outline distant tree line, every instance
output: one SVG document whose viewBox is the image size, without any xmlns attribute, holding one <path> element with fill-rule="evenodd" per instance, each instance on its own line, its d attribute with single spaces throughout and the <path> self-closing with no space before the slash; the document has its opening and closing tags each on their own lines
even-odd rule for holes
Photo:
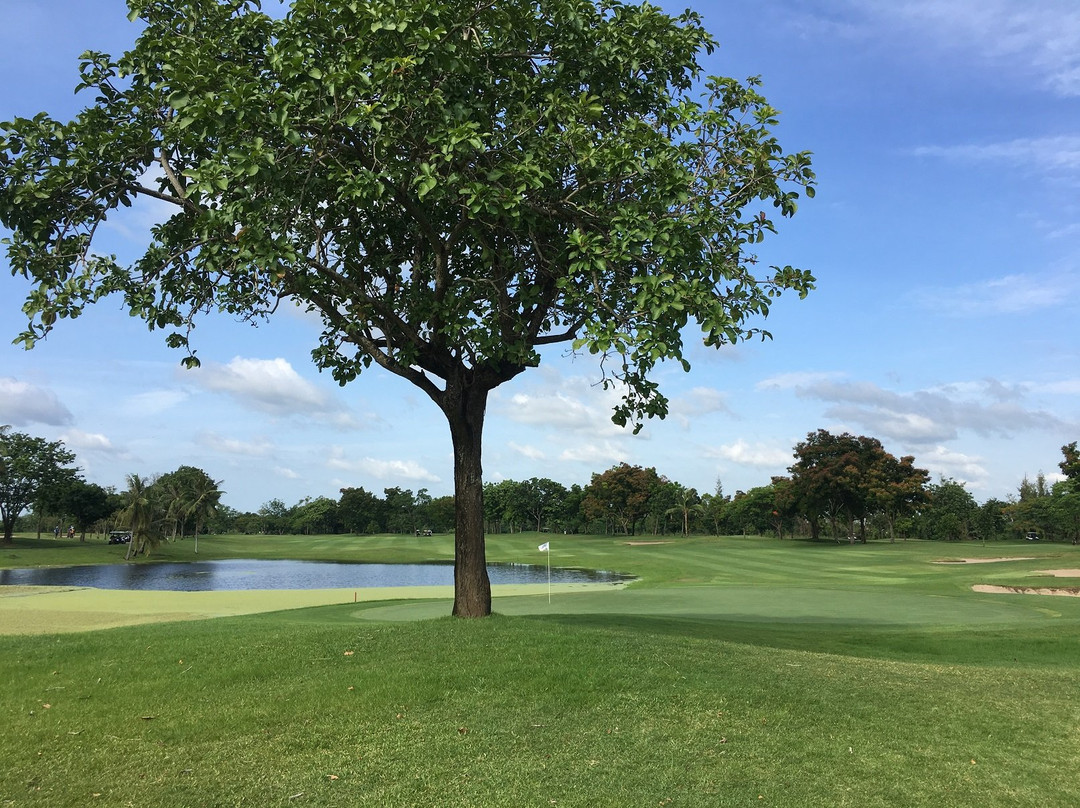
<svg viewBox="0 0 1080 808">
<path fill-rule="evenodd" d="M 726 496 L 718 479 L 712 492 L 702 493 L 659 474 L 656 469 L 622 463 L 592 475 L 588 484 L 567 486 L 550 479 L 505 480 L 484 485 L 484 520 L 486 533 L 537 531 L 607 535 L 758 535 L 863 542 L 869 539 L 992 540 L 1024 537 L 1080 543 L 1080 453 L 1075 442 L 1062 447 L 1061 480 L 1050 485 L 1041 472 L 1033 482 L 1025 476 L 1015 496 L 978 503 L 962 483 L 945 477 L 933 482 L 912 456 L 894 457 L 875 438 L 817 430 L 795 446 L 788 476 L 774 476 L 768 484 Z M 453 496 L 432 497 L 426 489 L 384 488 L 381 496 L 357 486 L 340 489 L 339 497 L 305 497 L 290 507 L 279 499 L 270 500 L 255 512 L 241 512 L 222 503 L 220 484 L 203 470 L 189 466 L 148 478 L 133 473 L 122 492 L 87 482 L 73 466 L 76 457 L 59 442 L 50 442 L 0 427 L 0 510 L 6 543 L 14 530 L 74 532 L 83 541 L 87 532 L 130 531 L 132 538 L 129 554 L 148 553 L 159 541 L 195 538 L 204 533 L 291 534 L 414 534 L 451 532 L 456 521 Z"/>
</svg>

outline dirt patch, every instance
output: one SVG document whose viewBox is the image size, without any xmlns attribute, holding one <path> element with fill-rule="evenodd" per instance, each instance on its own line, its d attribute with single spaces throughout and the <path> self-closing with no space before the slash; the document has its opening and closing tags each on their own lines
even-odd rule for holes
<svg viewBox="0 0 1080 808">
<path fill-rule="evenodd" d="M 973 591 L 984 593 L 1049 595 L 1058 596 L 1080 597 L 1080 587 L 1048 588 L 1002 586 L 991 585 L 972 585 Z"/>
<path fill-rule="evenodd" d="M 657 540 L 655 541 L 627 541 L 623 543 L 628 546 L 638 546 L 661 545 L 670 543 L 670 541 L 664 540 Z"/>
<path fill-rule="evenodd" d="M 1054 577 L 1080 577 L 1080 569 L 1060 569 L 1056 570 L 1043 570 L 1039 571 L 1040 574 L 1047 575 Z"/>
<path fill-rule="evenodd" d="M 950 559 L 938 560 L 931 563 L 937 564 L 969 564 L 992 563 L 1030 560 L 1034 560 L 1034 557 L 993 557 L 991 558 L 970 558 Z"/>
</svg>

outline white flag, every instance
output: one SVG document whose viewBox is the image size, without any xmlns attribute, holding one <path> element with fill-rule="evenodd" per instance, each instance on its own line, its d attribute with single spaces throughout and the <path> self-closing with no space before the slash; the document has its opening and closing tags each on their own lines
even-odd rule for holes
<svg viewBox="0 0 1080 808">
<path fill-rule="evenodd" d="M 550 542 L 546 542 L 538 546 L 538 551 L 546 552 L 550 551 Z"/>
</svg>

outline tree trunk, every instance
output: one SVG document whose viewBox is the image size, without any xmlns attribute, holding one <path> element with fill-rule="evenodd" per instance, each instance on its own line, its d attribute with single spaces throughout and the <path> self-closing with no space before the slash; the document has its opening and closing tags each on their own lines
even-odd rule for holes
<svg viewBox="0 0 1080 808">
<path fill-rule="evenodd" d="M 452 615 L 459 617 L 483 617 L 491 614 L 491 588 L 487 570 L 484 529 L 482 462 L 482 433 L 488 392 L 486 388 L 464 381 L 454 386 L 448 385 L 441 406 L 450 426 L 454 455 L 455 503 L 455 597 Z"/>
</svg>

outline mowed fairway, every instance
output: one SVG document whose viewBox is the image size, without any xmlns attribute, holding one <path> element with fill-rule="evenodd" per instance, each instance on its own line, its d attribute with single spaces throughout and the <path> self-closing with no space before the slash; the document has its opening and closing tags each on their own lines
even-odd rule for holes
<svg viewBox="0 0 1080 808">
<path fill-rule="evenodd" d="M 854 546 L 755 539 L 668 539 L 662 544 L 631 544 L 620 538 L 523 535 L 489 537 L 491 560 L 545 563 L 535 545 L 550 538 L 553 564 L 620 570 L 640 576 L 631 587 L 569 590 L 501 590 L 492 620 L 453 621 L 445 592 L 397 592 L 398 600 L 347 601 L 301 609 L 303 594 L 205 593 L 207 603 L 186 613 L 234 615 L 187 621 L 165 594 L 80 591 L 110 613 L 166 622 L 99 630 L 0 637 L 3 723 L 0 805 L 104 805 L 801 806 L 1064 806 L 1080 804 L 1080 684 L 1080 597 L 973 593 L 973 584 L 1057 588 L 1080 584 L 1045 571 L 1080 568 L 1080 551 L 1064 545 L 949 545 L 908 542 Z M 200 542 L 200 558 L 240 556 L 385 561 L 448 558 L 450 538 L 216 537 Z M 116 548 L 68 547 L 25 541 L 2 555 L 5 566 L 62 563 L 63 554 L 105 557 Z M 22 620 L 45 620 L 49 610 L 8 591 L 0 602 L 26 601 Z M 162 547 L 160 558 L 191 558 L 191 541 Z M 988 563 L 933 563 L 976 557 L 1032 558 Z"/>
</svg>

